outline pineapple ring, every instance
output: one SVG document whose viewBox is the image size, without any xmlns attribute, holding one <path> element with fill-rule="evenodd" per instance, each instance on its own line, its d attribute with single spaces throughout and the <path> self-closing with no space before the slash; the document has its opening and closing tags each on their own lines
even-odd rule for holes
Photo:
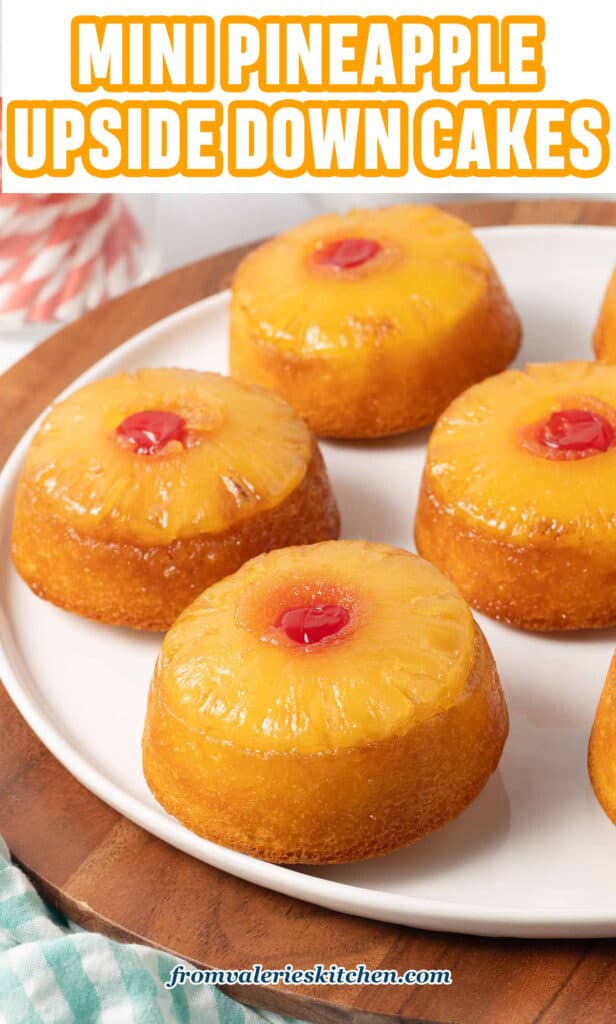
<svg viewBox="0 0 616 1024">
<path fill-rule="evenodd" d="M 338 516 L 321 455 L 307 427 L 280 398 L 216 374 L 174 369 L 147 369 L 100 380 L 81 388 L 53 407 L 32 441 L 18 484 L 13 537 L 13 557 L 19 572 L 35 592 L 61 606 L 99 620 L 148 629 L 165 629 L 199 592 L 263 550 L 338 536 Z M 162 431 L 163 444 L 146 453 L 135 444 L 134 427 L 144 423 Z"/>
<path fill-rule="evenodd" d="M 166 543 L 205 532 L 218 533 L 262 508 L 270 508 L 284 500 L 303 480 L 311 452 L 311 435 L 303 422 L 284 403 L 264 391 L 247 388 L 219 374 L 177 369 L 143 369 L 134 374 L 124 373 L 88 384 L 53 407 L 31 445 L 25 465 L 25 478 L 44 494 L 50 508 L 75 527 L 103 540 Z M 187 443 L 170 445 L 153 456 L 137 456 L 117 435 L 117 430 L 129 416 L 148 409 L 176 412 L 186 423 Z"/>
<path fill-rule="evenodd" d="M 180 617 L 165 638 L 151 686 L 143 740 L 143 769 L 151 790 L 162 805 L 198 834 L 245 852 L 281 862 L 337 862 L 373 856 L 404 846 L 456 816 L 479 792 L 498 763 L 507 732 L 507 713 L 493 658 L 462 597 L 437 569 L 408 552 L 362 541 L 342 541 L 283 549 L 258 557 L 201 595 Z M 347 614 L 333 633 L 311 643 L 298 642 L 281 627 L 281 612 L 298 607 L 341 607 Z"/>
<path fill-rule="evenodd" d="M 390 208 L 321 216 L 295 228 L 257 248 L 244 259 L 235 276 L 232 293 L 230 358 L 231 372 L 238 379 L 266 387 L 285 397 L 318 434 L 347 437 L 374 437 L 400 433 L 429 423 L 467 386 L 505 368 L 518 350 L 521 326 L 485 251 L 466 223 L 433 208 L 401 205 Z"/>
<path fill-rule="evenodd" d="M 597 798 L 608 817 L 616 824 L 616 653 L 612 658 L 598 705 L 590 738 L 588 754 L 588 767 L 590 779 Z"/>
<path fill-rule="evenodd" d="M 616 558 L 616 445 L 616 367 L 576 361 L 529 366 L 523 371 L 509 371 L 473 387 L 451 404 L 436 424 L 429 443 L 416 520 L 416 541 L 419 552 L 447 573 L 473 607 L 493 617 L 529 629 L 554 630 L 601 627 L 616 623 L 616 583 L 613 568 Z M 541 442 L 540 433 L 563 426 L 555 412 L 565 421 L 563 439 L 555 448 Z M 583 431 L 575 421 L 577 411 L 587 413 Z M 567 449 L 567 435 L 573 446 Z"/>
</svg>

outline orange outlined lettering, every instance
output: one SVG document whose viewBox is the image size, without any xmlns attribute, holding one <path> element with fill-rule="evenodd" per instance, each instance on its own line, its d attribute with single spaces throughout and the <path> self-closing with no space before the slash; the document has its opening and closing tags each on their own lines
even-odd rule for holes
<svg viewBox="0 0 616 1024">
<path fill-rule="evenodd" d="M 261 92 L 418 92 L 429 83 L 438 92 L 457 92 L 465 73 L 474 92 L 518 92 L 541 91 L 546 81 L 541 57 L 546 26 L 543 18 L 515 16 L 499 19 L 490 15 L 467 18 L 456 16 L 427 17 L 279 16 L 252 17 L 231 15 L 221 18 L 219 39 L 221 87 L 227 92 L 246 92 L 254 76 Z"/>
<path fill-rule="evenodd" d="M 223 160 L 220 143 L 223 108 L 221 103 L 212 101 L 205 104 L 194 101 L 179 103 L 152 100 L 119 102 L 110 99 L 87 104 L 77 102 L 13 101 L 7 105 L 6 151 L 8 164 L 13 173 L 25 177 L 68 177 L 74 173 L 76 161 L 80 159 L 86 172 L 96 178 L 109 178 L 119 176 L 157 178 L 175 176 L 219 177 L 223 170 Z M 36 163 L 32 157 L 35 131 L 40 158 Z M 24 152 L 25 160 L 18 159 L 16 141 Z M 117 153 L 116 159 L 110 158 L 112 152 Z"/>
<path fill-rule="evenodd" d="M 214 23 L 210 16 L 103 16 L 77 16 L 71 21 L 71 85 L 75 92 L 91 92 L 102 87 L 108 92 L 210 92 L 214 83 Z"/>
<path fill-rule="evenodd" d="M 417 107 L 413 122 L 413 149 L 415 165 L 422 174 L 430 178 L 455 177 L 569 177 L 589 178 L 602 174 L 608 166 L 610 153 L 608 136 L 610 123 L 607 108 L 593 100 L 583 100 L 572 103 L 564 101 L 470 101 L 453 104 L 444 100 L 431 100 Z"/>
<path fill-rule="evenodd" d="M 306 174 L 316 177 L 400 177 L 408 173 L 408 107 L 402 102 L 381 103 L 367 101 L 362 103 L 309 101 L 303 103 L 287 100 L 271 105 L 256 102 L 234 101 L 229 105 L 228 142 L 228 172 L 235 177 L 254 177 L 270 172 L 278 177 L 291 178 Z"/>
</svg>

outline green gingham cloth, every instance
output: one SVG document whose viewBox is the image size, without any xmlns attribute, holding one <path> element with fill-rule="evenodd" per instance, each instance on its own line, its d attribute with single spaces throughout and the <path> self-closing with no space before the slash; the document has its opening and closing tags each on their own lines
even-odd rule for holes
<svg viewBox="0 0 616 1024">
<path fill-rule="evenodd" d="M 100 935 L 71 929 L 46 906 L 21 871 L 11 864 L 7 846 L 0 837 L 0 1024 L 177 1024 L 278 1024 L 290 1019 L 264 1011 L 251 1010 L 234 1001 L 211 985 L 185 986 L 166 989 L 164 984 L 177 960 L 171 956 L 143 946 L 117 943 Z"/>
</svg>

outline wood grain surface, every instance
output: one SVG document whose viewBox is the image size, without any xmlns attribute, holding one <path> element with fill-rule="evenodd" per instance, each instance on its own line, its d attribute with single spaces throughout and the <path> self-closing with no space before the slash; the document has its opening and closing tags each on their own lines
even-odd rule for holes
<svg viewBox="0 0 616 1024">
<path fill-rule="evenodd" d="M 0 686 L 0 829 L 15 856 L 47 899 L 80 924 L 120 939 L 145 942 L 166 949 L 201 966 L 239 968 L 253 965 L 311 967 L 316 963 L 398 969 L 451 968 L 454 984 L 441 988 L 394 986 L 236 988 L 227 991 L 245 1002 L 317 1022 L 397 1020 L 462 1024 L 612 1024 L 616 1018 L 616 941 L 535 941 L 483 939 L 428 932 L 374 922 L 334 913 L 258 888 L 190 858 L 138 828 L 88 792 L 44 749 Z M 26 427 L 54 396 L 87 367 L 141 329 L 180 308 L 225 287 L 244 249 L 238 249 L 189 265 L 124 296 L 59 331 L 0 378 L 0 461 L 4 461 Z M 541 223 L 616 224 L 616 203 L 571 200 L 447 204 L 475 225 Z"/>
</svg>

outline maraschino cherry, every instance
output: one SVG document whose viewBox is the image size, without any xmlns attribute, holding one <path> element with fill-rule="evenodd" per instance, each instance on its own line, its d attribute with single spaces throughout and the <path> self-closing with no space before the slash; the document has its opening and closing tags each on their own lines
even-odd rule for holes
<svg viewBox="0 0 616 1024">
<path fill-rule="evenodd" d="M 598 413 L 587 410 L 572 408 L 553 412 L 539 430 L 538 437 L 540 443 L 553 450 L 575 453 L 606 452 L 614 442 L 614 429 L 608 420 Z"/>
<path fill-rule="evenodd" d="M 349 621 L 350 615 L 347 609 L 337 604 L 318 604 L 287 609 L 278 619 L 276 626 L 284 631 L 288 638 L 298 644 L 306 646 L 318 643 L 322 640 L 339 632 Z"/>
<path fill-rule="evenodd" d="M 315 251 L 314 258 L 317 264 L 339 270 L 344 270 L 359 267 L 375 257 L 382 249 L 380 243 L 374 240 L 360 237 L 350 237 L 336 240 Z"/>
<path fill-rule="evenodd" d="M 138 455 L 151 455 L 160 452 L 170 441 L 177 441 L 184 445 L 186 430 L 186 422 L 183 418 L 172 412 L 159 410 L 146 410 L 132 414 L 125 418 L 116 429 L 117 436 Z"/>
</svg>

